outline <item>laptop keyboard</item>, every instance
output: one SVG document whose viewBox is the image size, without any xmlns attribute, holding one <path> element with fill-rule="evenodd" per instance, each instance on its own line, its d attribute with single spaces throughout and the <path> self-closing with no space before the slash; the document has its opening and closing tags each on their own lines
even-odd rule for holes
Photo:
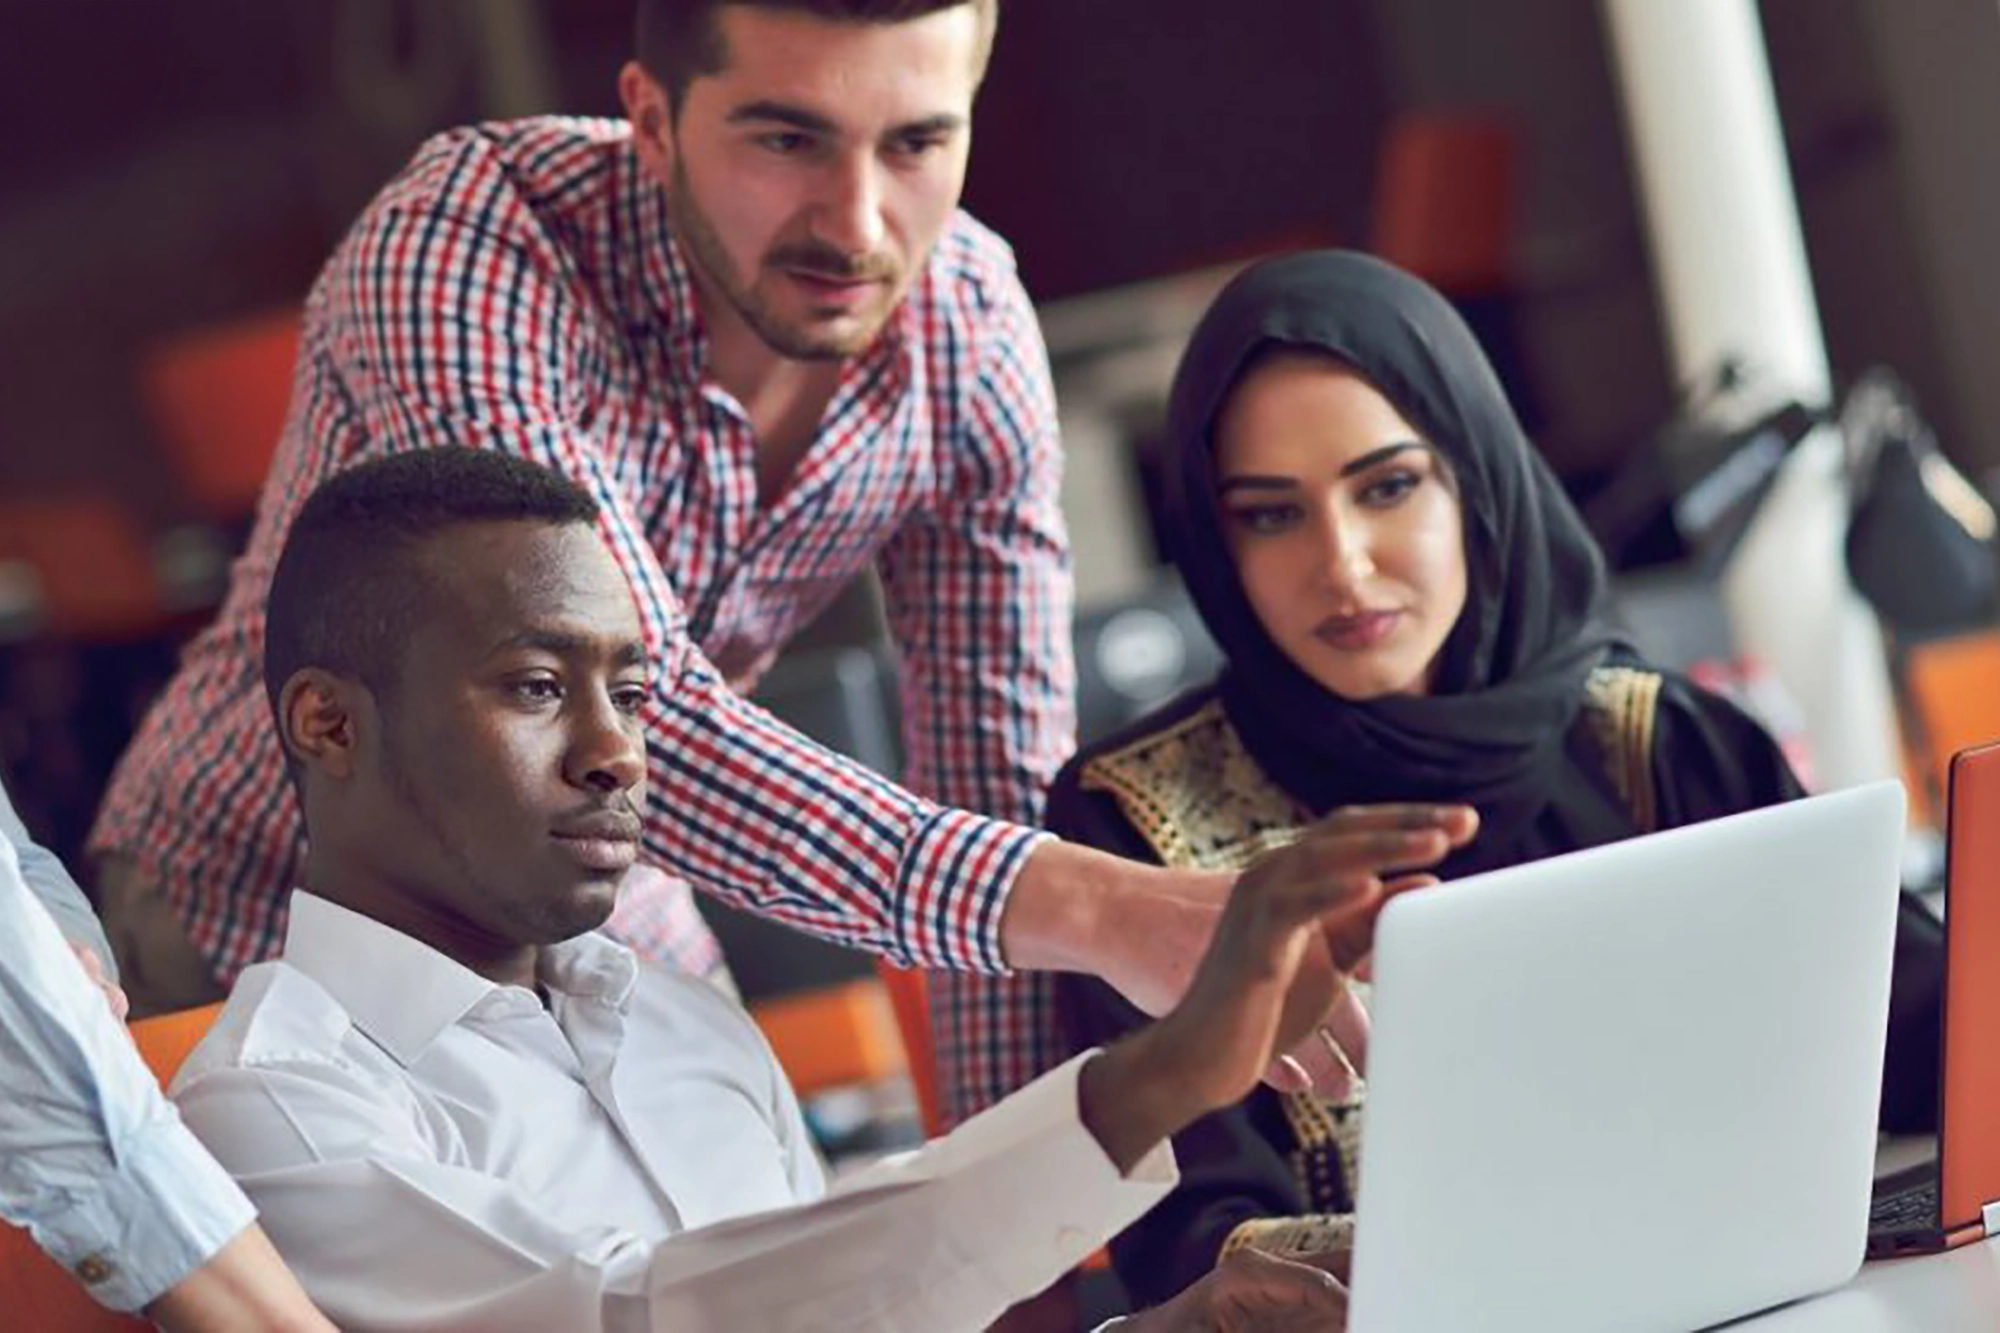
<svg viewBox="0 0 2000 1333">
<path fill-rule="evenodd" d="M 1870 1230 L 1889 1230 L 1935 1226 L 1941 1201 L 1939 1181 L 1933 1179 L 1875 1199 L 1871 1205 Z"/>
</svg>

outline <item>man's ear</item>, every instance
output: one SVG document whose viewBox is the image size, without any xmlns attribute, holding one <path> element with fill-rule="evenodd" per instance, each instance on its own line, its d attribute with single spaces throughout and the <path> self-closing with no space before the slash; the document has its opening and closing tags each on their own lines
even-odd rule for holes
<svg viewBox="0 0 2000 1333">
<path fill-rule="evenodd" d="M 665 184 L 672 178 L 674 147 L 672 108 L 667 91 L 637 60 L 626 62 L 620 70 L 618 84 L 620 98 L 633 129 L 634 144 L 644 168 L 658 183 Z"/>
<path fill-rule="evenodd" d="M 366 687 L 320 668 L 304 668 L 294 673 L 286 682 L 279 696 L 280 739 L 287 753 L 304 769 L 340 780 L 355 772 L 358 735 L 356 714 Z"/>
</svg>

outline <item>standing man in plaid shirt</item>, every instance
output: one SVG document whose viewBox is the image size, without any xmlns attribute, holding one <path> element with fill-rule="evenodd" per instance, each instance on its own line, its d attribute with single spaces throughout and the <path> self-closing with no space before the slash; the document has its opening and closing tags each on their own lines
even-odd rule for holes
<svg viewBox="0 0 2000 1333">
<path fill-rule="evenodd" d="M 141 1007 L 196 1004 L 279 947 L 301 847 L 300 824 L 258 686 L 267 584 L 293 515 L 319 480 L 361 459 L 416 447 L 505 449 L 554 467 L 595 494 L 661 666 L 650 705 L 648 852 L 663 867 L 742 906 L 908 965 L 984 974 L 1055 967 L 1097 972 L 1157 1012 L 1178 992 L 1199 956 L 1226 880 L 1145 870 L 1031 833 L 1045 785 L 1072 747 L 1071 584 L 1057 494 L 1061 461 L 1044 346 L 1006 245 L 959 209 L 974 98 L 996 24 L 997 0 L 640 0 L 638 57 L 619 76 L 629 123 L 550 118 L 478 125 L 433 138 L 368 207 L 329 261 L 309 300 L 290 416 L 229 596 L 121 761 L 93 838 L 128 989 Z M 791 635 L 869 565 L 879 570 L 900 652 L 908 763 L 906 791 L 804 740 L 740 697 Z M 1044 1010 L 1026 987 L 945 1005 L 939 1044 L 955 1111 L 966 1112 L 1056 1062 Z M 715 952 L 683 886 L 656 872 L 628 883 L 612 930 L 644 952 L 702 966 Z"/>
</svg>

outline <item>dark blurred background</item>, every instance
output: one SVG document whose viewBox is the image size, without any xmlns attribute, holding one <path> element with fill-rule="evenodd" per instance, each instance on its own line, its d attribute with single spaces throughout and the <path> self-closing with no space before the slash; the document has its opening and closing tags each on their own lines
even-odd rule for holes
<svg viewBox="0 0 2000 1333">
<path fill-rule="evenodd" d="M 0 756 L 31 825 L 73 855 L 108 767 L 183 636 L 200 624 L 249 517 L 243 479 L 257 464 L 190 451 L 173 376 L 210 353 L 260 369 L 240 402 L 282 400 L 287 323 L 329 248 L 369 195 L 429 132 L 468 120 L 542 112 L 615 113 L 614 75 L 628 48 L 629 0 L 183 0 L 170 6 L 76 0 L 21 16 L 0 51 L 0 120 L 8 129 L 0 209 Z M 1028 287 L 1046 310 L 1071 439 L 1074 504 L 1114 477 L 1140 494 L 1145 410 L 1091 411 L 1104 382 L 1080 368 L 1159 279 L 1302 243 L 1372 247 L 1421 271 L 1459 300 L 1489 343 L 1534 433 L 1563 478 L 1586 499 L 1653 440 L 1676 407 L 1598 0 L 1009 0 L 979 116 L 967 205 L 1014 243 Z M 1990 0 L 1765 0 L 1761 8 L 1835 380 L 1882 362 L 1899 370 L 1959 465 L 1982 477 L 2000 457 L 2000 256 L 2000 9 Z M 1078 549 L 1086 621 L 1151 580 L 1147 540 Z"/>
</svg>

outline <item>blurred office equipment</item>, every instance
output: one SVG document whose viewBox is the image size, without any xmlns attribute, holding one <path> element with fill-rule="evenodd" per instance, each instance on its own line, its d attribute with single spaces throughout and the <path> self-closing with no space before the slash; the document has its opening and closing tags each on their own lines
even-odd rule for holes
<svg viewBox="0 0 2000 1333">
<path fill-rule="evenodd" d="M 1220 668 L 1223 660 L 1178 579 L 1164 572 L 1145 592 L 1078 614 L 1074 632 L 1078 683 L 1078 732 L 1080 744 L 1086 744 L 1132 721 L 1186 689 L 1208 681 Z"/>
<path fill-rule="evenodd" d="M 1696 380 L 1710 367 L 1736 358 L 1753 369 L 1776 403 L 1829 401 L 1832 385 L 1756 7 L 1751 0 L 1708 0 L 1668 7 L 1637 0 L 1603 0 L 1672 358 L 1682 382 Z M 1848 581 L 1842 553 L 1848 504 L 1839 440 L 1822 426 L 1791 450 L 1720 581 L 1738 646 L 1769 664 L 1801 707 L 1821 776 L 1830 788 L 1897 774 L 1894 712 L 1878 624 Z"/>
<path fill-rule="evenodd" d="M 121 504 L 104 493 L 87 492 L 0 501 L 0 762 L 25 818 L 41 839 L 69 864 L 81 864 L 78 853 L 103 781 L 157 683 L 171 670 L 173 647 L 183 624 L 166 608 L 152 548 L 140 526 Z"/>
</svg>

